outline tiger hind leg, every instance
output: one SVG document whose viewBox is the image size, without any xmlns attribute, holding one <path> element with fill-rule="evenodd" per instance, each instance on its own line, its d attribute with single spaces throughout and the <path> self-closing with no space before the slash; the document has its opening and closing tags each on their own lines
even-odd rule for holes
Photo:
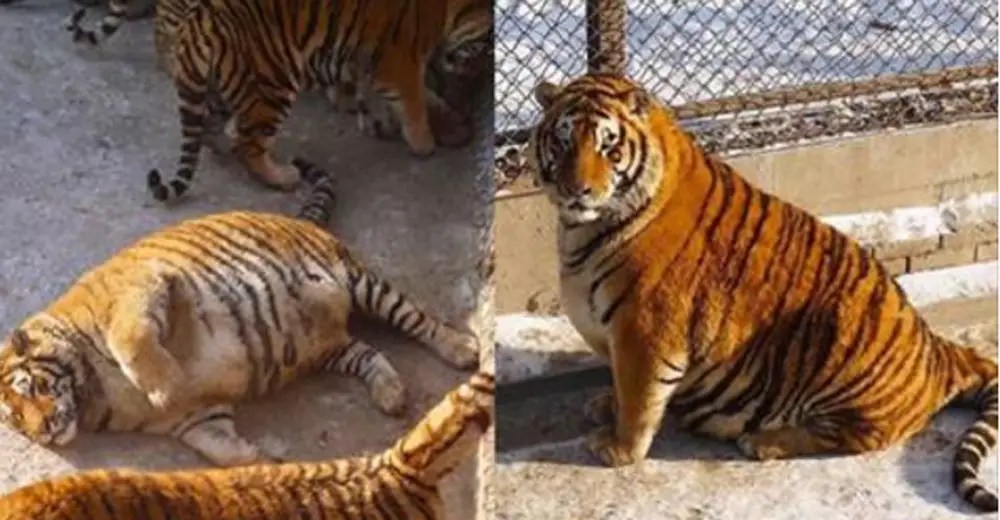
<svg viewBox="0 0 1000 520">
<path fill-rule="evenodd" d="M 240 436 L 236 429 L 233 416 L 234 412 L 232 405 L 220 404 L 201 408 L 188 415 L 170 430 L 172 435 L 215 465 L 225 467 L 239 466 L 257 463 L 282 462 L 280 458 L 265 453 L 256 445 Z"/>
<path fill-rule="evenodd" d="M 613 391 L 609 389 L 598 394 L 589 399 L 585 404 L 583 410 L 584 417 L 593 425 L 601 426 L 613 423 L 615 414 L 614 409 L 615 408 Z"/>
<path fill-rule="evenodd" d="M 760 460 L 771 460 L 813 455 L 840 451 L 843 445 L 835 440 L 815 433 L 804 427 L 784 427 L 772 430 L 766 430 L 750 433 L 745 433 L 737 439 L 737 444 L 740 450 L 749 458 Z"/>
<path fill-rule="evenodd" d="M 271 151 L 281 124 L 287 116 L 294 100 L 294 94 L 287 94 L 274 99 L 262 100 L 256 103 L 249 103 L 249 110 L 237 113 L 236 130 L 237 134 L 234 151 L 252 178 L 271 189 L 290 190 L 295 188 L 300 180 L 298 169 L 290 164 L 276 164 L 272 158 Z"/>
<path fill-rule="evenodd" d="M 478 364 L 479 354 L 479 339 L 473 334 L 457 330 L 429 314 L 416 302 L 361 266 L 355 264 L 348 267 L 348 280 L 353 302 L 356 307 L 367 315 L 383 321 L 396 329 L 428 346 L 449 363 L 458 368 L 469 368 Z"/>
<path fill-rule="evenodd" d="M 366 385 L 373 400 L 378 408 L 389 415 L 399 415 L 404 411 L 406 400 L 406 391 L 401 377 L 384 354 L 380 352 L 373 347 L 357 339 L 351 339 L 347 345 L 338 351 L 336 355 L 327 361 L 324 368 L 330 371 L 359 377 Z"/>
</svg>

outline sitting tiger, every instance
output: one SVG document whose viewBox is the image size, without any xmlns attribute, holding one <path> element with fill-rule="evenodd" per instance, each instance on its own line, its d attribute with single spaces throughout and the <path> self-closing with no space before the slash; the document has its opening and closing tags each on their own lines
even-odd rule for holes
<svg viewBox="0 0 1000 520">
<path fill-rule="evenodd" d="M 324 462 L 265 465 L 237 468 L 164 472 L 144 472 L 124 470 L 98 470 L 32 484 L 0 499 L 0 520 L 87 520 L 98 518 L 134 519 L 171 518 L 198 520 L 321 518 L 361 519 L 372 518 L 405 520 L 446 518 L 438 485 L 441 479 L 475 454 L 481 435 L 493 424 L 494 376 L 480 372 L 452 391 L 389 449 L 376 455 Z"/>
<path fill-rule="evenodd" d="M 544 82 L 534 91 L 544 113 L 530 140 L 528 158 L 539 183 L 558 212 L 561 297 L 566 314 L 589 345 L 609 361 L 613 378 L 612 392 L 590 401 L 584 411 L 601 426 L 589 437 L 588 448 L 607 465 L 618 466 L 644 459 L 667 406 L 685 428 L 735 441 L 747 456 L 763 460 L 826 453 L 860 453 L 884 448 L 918 433 L 938 410 L 953 400 L 976 406 L 980 417 L 961 438 L 954 464 L 954 484 L 963 498 L 984 511 L 997 510 L 997 496 L 979 481 L 979 465 L 997 441 L 997 363 L 934 334 L 881 264 L 856 242 L 801 209 L 751 185 L 723 161 L 707 155 L 652 95 L 626 78 L 589 74 L 560 87 Z"/>
<path fill-rule="evenodd" d="M 312 197 L 298 218 L 263 213 L 233 212 L 195 218 L 150 234 L 85 274 L 45 310 L 32 316 L 12 332 L 0 350 L 0 421 L 42 444 L 66 445 L 81 431 L 137 431 L 172 435 L 219 466 L 241 465 L 270 459 L 236 432 L 232 415 L 236 402 L 273 392 L 306 373 L 322 370 L 359 376 L 364 380 L 377 407 L 390 415 L 401 412 L 405 404 L 404 382 L 386 357 L 373 347 L 351 336 L 347 329 L 348 314 L 356 310 L 378 318 L 425 344 L 455 367 L 467 368 L 478 364 L 478 338 L 448 326 L 420 309 L 419 305 L 364 268 L 323 226 L 329 217 L 333 199 L 328 175 L 307 163 L 296 161 L 306 180 L 315 183 Z"/>
<path fill-rule="evenodd" d="M 273 162 L 270 153 L 276 134 L 300 91 L 321 87 L 349 92 L 364 106 L 376 107 L 360 111 L 359 125 L 368 134 L 391 136 L 397 120 L 402 136 L 416 155 L 432 154 L 437 141 L 444 146 L 463 146 L 473 136 L 468 122 L 427 86 L 428 63 L 435 61 L 450 75 L 450 69 L 477 60 L 491 44 L 492 3 L 486 0 L 450 0 L 413 3 L 400 0 L 370 4 L 347 1 L 323 0 L 302 5 L 284 0 L 213 1 L 161 0 L 157 4 L 156 40 L 161 62 L 174 79 L 179 95 L 183 139 L 178 170 L 168 181 L 156 170 L 149 172 L 147 182 L 155 199 L 166 202 L 186 192 L 196 169 L 199 152 L 207 133 L 218 133 L 231 116 L 235 118 L 235 152 L 252 177 L 273 188 L 288 189 L 299 183 L 295 168 Z M 84 11 L 79 11 L 68 24 L 77 39 L 97 43 L 97 35 L 78 26 Z M 109 15 L 101 25 L 103 35 L 115 33 L 122 20 Z M 122 11 L 124 3 L 114 0 L 112 13 Z"/>
</svg>

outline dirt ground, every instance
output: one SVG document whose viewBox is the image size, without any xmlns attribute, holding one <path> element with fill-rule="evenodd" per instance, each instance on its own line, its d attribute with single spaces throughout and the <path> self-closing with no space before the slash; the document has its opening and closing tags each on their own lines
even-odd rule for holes
<svg viewBox="0 0 1000 520">
<path fill-rule="evenodd" d="M 180 130 L 173 89 L 155 63 L 149 20 L 128 24 L 99 50 L 75 48 L 60 23 L 76 6 L 67 0 L 33 0 L 2 7 L 0 14 L 0 266 L 0 330 L 8 331 L 31 312 L 41 309 L 84 270 L 141 235 L 186 217 L 235 208 L 294 212 L 299 196 L 265 190 L 247 179 L 233 161 L 204 150 L 191 196 L 177 207 L 166 209 L 153 202 L 145 190 L 145 174 L 153 166 L 170 172 L 179 153 Z M 487 146 L 440 151 L 427 160 L 412 159 L 402 142 L 379 142 L 360 135 L 350 117 L 331 113 L 318 96 L 308 96 L 299 102 L 276 147 L 279 159 L 300 155 L 336 173 L 339 199 L 332 228 L 367 264 L 453 322 L 484 322 L 475 312 L 483 294 L 482 262 L 488 236 L 492 190 L 487 168 L 477 158 Z M 268 399 L 242 407 L 238 413 L 239 428 L 249 437 L 292 460 L 312 460 L 381 451 L 466 374 L 449 368 L 426 349 L 385 331 L 365 328 L 358 334 L 385 351 L 409 384 L 409 408 L 404 418 L 394 419 L 378 413 L 358 380 L 320 375 Z M 0 428 L 0 492 L 50 475 L 88 468 L 119 466 L 161 468 L 203 465 L 203 461 L 175 441 L 139 435 L 85 435 L 67 449 L 39 448 L 13 432 Z M 472 518 L 476 472 L 471 462 L 446 487 L 452 519 Z"/>
</svg>

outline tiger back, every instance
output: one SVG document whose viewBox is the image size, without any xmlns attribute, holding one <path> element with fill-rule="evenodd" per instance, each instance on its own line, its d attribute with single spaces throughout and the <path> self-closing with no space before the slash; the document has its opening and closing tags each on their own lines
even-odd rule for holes
<svg viewBox="0 0 1000 520">
<path fill-rule="evenodd" d="M 494 384 L 493 375 L 480 372 L 450 392 L 390 448 L 378 455 L 316 463 L 294 463 L 211 470 L 194 470 L 159 473 L 118 470 L 95 471 L 32 484 L 0 499 L 0 520 L 78 520 L 173 518 L 213 520 L 311 518 L 344 519 L 376 518 L 399 519 L 444 519 L 444 505 L 437 484 L 460 463 L 474 456 L 480 437 L 492 424 Z"/>
<path fill-rule="evenodd" d="M 585 412 L 599 426 L 590 437 L 589 447 L 606 465 L 623 465 L 645 458 L 667 406 L 684 427 L 736 442 L 747 457 L 769 459 L 829 453 L 857 453 L 885 448 L 920 431 L 937 411 L 953 400 L 976 408 L 980 416 L 960 441 L 953 468 L 954 484 L 961 496 L 981 510 L 997 510 L 996 493 L 985 488 L 978 477 L 981 461 L 996 444 L 997 362 L 935 335 L 879 262 L 853 240 L 804 211 L 751 185 L 723 161 L 706 155 L 660 103 L 634 82 L 615 76 L 589 74 L 560 87 L 542 83 L 535 92 L 545 112 L 529 143 L 529 157 L 539 183 L 558 210 L 561 296 L 568 316 L 589 345 L 611 363 L 613 391 L 589 402 Z"/>
<path fill-rule="evenodd" d="M 478 362 L 478 340 L 474 335 L 449 326 L 364 267 L 321 225 L 326 223 L 333 201 L 330 176 L 303 160 L 294 162 L 315 189 L 298 217 L 236 211 L 192 219 L 148 235 L 88 272 L 43 311 L 28 318 L 4 341 L 0 361 L 0 421 L 40 443 L 66 445 L 81 431 L 138 431 L 173 436 L 218 465 L 228 466 L 275 459 L 238 434 L 233 421 L 235 404 L 273 392 L 309 373 L 324 371 L 356 376 L 364 381 L 376 406 L 387 414 L 399 414 L 405 404 L 405 382 L 387 358 L 374 347 L 352 336 L 346 327 L 351 312 L 368 314 L 428 346 L 448 363 L 464 369 Z"/>
</svg>

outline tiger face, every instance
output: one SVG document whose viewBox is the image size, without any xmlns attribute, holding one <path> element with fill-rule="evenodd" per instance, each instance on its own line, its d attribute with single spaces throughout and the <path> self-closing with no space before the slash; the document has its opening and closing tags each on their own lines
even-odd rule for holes
<svg viewBox="0 0 1000 520">
<path fill-rule="evenodd" d="M 535 90 L 535 97 L 544 110 L 542 119 L 533 132 L 528 148 L 528 161 L 537 181 L 557 208 L 563 221 L 572 224 L 581 224 L 609 218 L 621 218 L 648 200 L 660 185 L 662 152 L 659 140 L 655 139 L 654 125 L 663 119 L 663 109 L 646 91 L 624 78 L 602 75 L 589 75 L 578 79 L 561 88 L 550 83 L 541 83 Z"/>
<path fill-rule="evenodd" d="M 71 369 L 50 353 L 49 340 L 41 333 L 35 334 L 17 328 L 0 348 L 0 422 L 40 444 L 65 445 L 74 439 L 78 430 L 77 412 L 78 408 L 72 382 Z"/>
</svg>

